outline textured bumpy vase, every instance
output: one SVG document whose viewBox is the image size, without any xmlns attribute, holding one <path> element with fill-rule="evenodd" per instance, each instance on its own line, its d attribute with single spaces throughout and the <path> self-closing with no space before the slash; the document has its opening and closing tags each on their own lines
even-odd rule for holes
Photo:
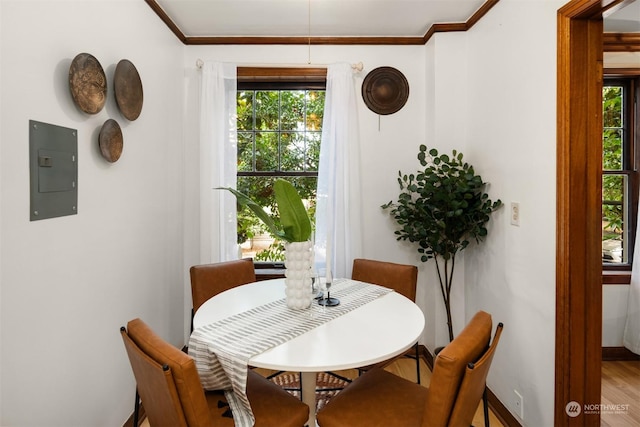
<svg viewBox="0 0 640 427">
<path fill-rule="evenodd" d="M 313 245 L 311 241 L 293 242 L 285 244 L 285 268 L 286 302 L 288 307 L 294 309 L 304 309 L 309 307 L 312 301 L 311 282 L 311 272 L 313 261 Z"/>
</svg>

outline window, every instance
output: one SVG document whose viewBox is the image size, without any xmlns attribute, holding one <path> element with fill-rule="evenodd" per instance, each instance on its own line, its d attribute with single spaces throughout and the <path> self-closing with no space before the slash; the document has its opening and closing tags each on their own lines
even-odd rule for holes
<svg viewBox="0 0 640 427">
<path fill-rule="evenodd" d="M 632 262 L 637 220 L 638 189 L 636 141 L 637 107 L 635 100 L 638 78 L 620 77 L 618 78 L 605 78 L 603 89 L 603 139 L 602 216 L 602 258 L 604 270 L 630 269 Z"/>
<path fill-rule="evenodd" d="M 314 215 L 325 93 L 325 82 L 303 81 L 242 81 L 239 77 L 237 97 L 237 120 L 238 160 L 237 187 L 239 191 L 249 195 L 261 205 L 275 210 L 275 199 L 273 195 L 273 183 L 278 177 L 290 180 L 300 193 L 312 219 Z M 273 240 L 262 224 L 248 209 L 243 207 L 238 209 L 238 241 L 241 245 L 244 257 L 252 257 L 257 261 L 279 262 L 284 260 L 284 249 L 281 242 Z"/>
</svg>

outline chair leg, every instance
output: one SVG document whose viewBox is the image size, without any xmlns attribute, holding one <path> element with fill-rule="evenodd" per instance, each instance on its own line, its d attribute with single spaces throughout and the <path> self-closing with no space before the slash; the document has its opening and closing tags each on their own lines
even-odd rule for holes
<svg viewBox="0 0 640 427">
<path fill-rule="evenodd" d="M 414 345 L 414 347 L 415 355 L 407 354 L 405 354 L 405 357 L 413 359 L 415 359 L 416 363 L 416 383 L 421 385 L 420 366 L 419 348 L 419 344 L 417 341 Z"/>
<path fill-rule="evenodd" d="M 420 367 L 419 347 L 418 342 L 416 342 L 415 347 L 416 366 L 417 380 L 417 384 L 421 384 Z"/>
<path fill-rule="evenodd" d="M 488 399 L 487 388 L 485 387 L 483 394 L 483 398 L 484 413 L 484 417 L 485 427 L 489 427 L 489 414 Z"/>
<path fill-rule="evenodd" d="M 299 374 L 299 378 L 300 390 L 299 388 L 300 396 L 300 401 L 303 401 L 303 392 L 302 394 L 303 386 L 303 378 L 302 373 Z M 305 427 L 307 427 L 306 425 Z M 311 411 L 311 408 L 310 409 Z"/>
<path fill-rule="evenodd" d="M 135 400 L 134 408 L 133 423 L 133 427 L 138 427 L 139 417 L 140 398 L 139 395 L 137 388 L 136 387 Z"/>
<path fill-rule="evenodd" d="M 266 379 L 270 380 L 279 375 L 284 373 L 284 371 L 277 371 L 265 377 Z"/>
</svg>

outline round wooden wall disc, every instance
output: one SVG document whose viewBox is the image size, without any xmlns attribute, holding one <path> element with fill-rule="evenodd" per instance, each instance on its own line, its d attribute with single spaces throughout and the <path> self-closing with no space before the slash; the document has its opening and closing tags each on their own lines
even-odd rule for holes
<svg viewBox="0 0 640 427">
<path fill-rule="evenodd" d="M 77 106 L 83 111 L 89 114 L 95 114 L 101 111 L 105 104 L 107 95 L 107 80 L 103 69 L 98 60 L 93 56 L 87 53 L 81 53 L 74 58 L 69 69 L 69 84 L 72 97 Z"/>
<path fill-rule="evenodd" d="M 102 156 L 109 162 L 115 162 L 120 158 L 123 148 L 123 137 L 121 129 L 118 123 L 114 119 L 109 119 L 103 123 L 99 136 L 99 145 Z"/>
<path fill-rule="evenodd" d="M 400 110 L 405 104 L 408 98 L 409 92 L 409 86 L 406 77 L 398 70 L 392 67 L 379 67 L 368 73 L 363 82 L 362 87 L 362 96 L 365 103 L 369 109 L 378 114 L 382 115 L 386 115 L 394 113 Z"/>
<path fill-rule="evenodd" d="M 123 59 L 117 64 L 114 76 L 114 86 L 116 101 L 118 106 L 124 117 L 131 121 L 136 120 L 140 115 L 143 103 L 143 92 L 142 83 L 138 72 L 136 68 L 130 61 Z"/>
</svg>

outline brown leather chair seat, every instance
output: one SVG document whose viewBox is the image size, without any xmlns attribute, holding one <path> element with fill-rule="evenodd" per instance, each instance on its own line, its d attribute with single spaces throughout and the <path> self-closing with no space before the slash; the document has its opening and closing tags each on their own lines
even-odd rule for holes
<svg viewBox="0 0 640 427">
<path fill-rule="evenodd" d="M 462 427 L 469 427 L 485 390 L 486 377 L 502 331 L 502 324 L 498 325 L 493 341 L 490 346 L 492 324 L 491 315 L 480 310 L 471 320 L 459 335 L 436 356 L 430 384 L 428 388 L 419 385 L 378 368 L 365 373 L 355 380 L 329 402 L 317 415 L 318 422 L 321 427 L 352 427 L 356 426 L 379 427 L 443 427 L 447 426 Z"/>
<path fill-rule="evenodd" d="M 234 426 L 233 419 L 223 415 L 228 411 L 223 391 L 204 392 L 194 361 L 190 356 L 169 344 L 157 335 L 141 319 L 134 319 L 128 323 L 127 328 L 121 327 L 121 333 L 130 361 L 140 396 L 151 426 L 155 427 L 162 426 L 178 427 L 183 426 L 205 427 Z M 305 404 L 282 389 L 253 371 L 248 371 L 247 394 L 256 420 L 255 427 L 302 427 L 308 419 L 309 409 Z"/>
</svg>

